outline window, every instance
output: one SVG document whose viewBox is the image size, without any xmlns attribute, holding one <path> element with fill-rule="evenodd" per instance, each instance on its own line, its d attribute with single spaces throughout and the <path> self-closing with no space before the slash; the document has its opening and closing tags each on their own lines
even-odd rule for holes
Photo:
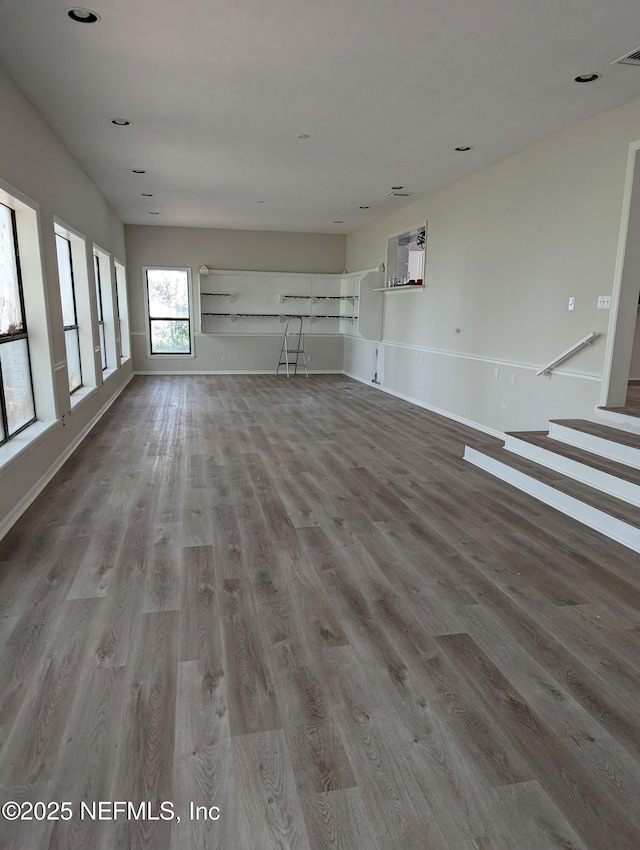
<svg viewBox="0 0 640 850">
<path fill-rule="evenodd" d="M 65 343 L 70 394 L 82 387 L 82 376 L 78 319 L 76 300 L 72 253 L 70 240 L 56 233 L 56 245 Z"/>
<path fill-rule="evenodd" d="M 185 269 L 148 269 L 146 273 L 147 283 L 147 299 L 149 323 L 150 354 L 191 354 L 191 334 L 189 300 L 189 272 Z"/>
<path fill-rule="evenodd" d="M 425 226 L 387 239 L 387 262 L 388 286 L 391 287 L 424 284 L 426 242 L 427 234 L 427 227 L 425 223 Z"/>
<path fill-rule="evenodd" d="M 0 443 L 5 442 L 35 420 L 35 409 L 27 328 L 19 255 L 15 211 L 0 202 Z"/>
<path fill-rule="evenodd" d="M 102 369 L 104 372 L 107 368 L 107 357 L 105 331 L 102 290 L 100 264 L 99 257 L 94 254 L 94 268 L 96 292 L 97 312 L 98 317 L 99 335 Z"/>
</svg>

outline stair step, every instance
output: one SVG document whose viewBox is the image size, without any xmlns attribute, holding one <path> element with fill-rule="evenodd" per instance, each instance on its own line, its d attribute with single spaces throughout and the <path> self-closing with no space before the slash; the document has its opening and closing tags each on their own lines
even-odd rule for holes
<svg viewBox="0 0 640 850">
<path fill-rule="evenodd" d="M 586 451 L 569 444 L 560 442 L 549 437 L 547 432 L 518 432 L 507 434 L 506 449 L 518 455 L 532 460 L 610 495 L 640 507 L 640 471 L 631 467 Z"/>
<path fill-rule="evenodd" d="M 620 429 L 585 420 L 573 419 L 565 420 L 551 420 L 550 425 L 549 436 L 553 439 L 601 456 L 611 460 L 640 470 L 640 434 L 631 433 Z"/>
<path fill-rule="evenodd" d="M 595 413 L 597 418 L 604 423 L 611 424 L 614 428 L 640 435 L 640 413 L 631 411 L 625 408 L 609 408 L 597 407 Z"/>
<path fill-rule="evenodd" d="M 635 551 L 640 552 L 640 510 L 615 497 L 600 492 L 585 484 L 581 483 L 511 452 L 484 446 L 479 450 L 467 445 L 464 456 L 468 461 L 593 529 L 619 542 Z"/>
</svg>

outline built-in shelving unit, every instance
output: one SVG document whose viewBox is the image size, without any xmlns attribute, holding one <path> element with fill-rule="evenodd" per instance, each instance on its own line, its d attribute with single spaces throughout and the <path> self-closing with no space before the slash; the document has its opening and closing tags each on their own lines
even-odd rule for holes
<svg viewBox="0 0 640 850">
<path fill-rule="evenodd" d="M 382 274 L 377 270 L 338 275 L 323 274 L 317 275 L 290 273 L 233 271 L 215 270 L 202 266 L 199 270 L 201 307 L 199 331 L 204 334 L 261 335 L 282 335 L 281 323 L 290 318 L 302 318 L 305 322 L 305 334 L 323 336 L 355 335 L 379 339 L 382 321 L 382 297 L 372 293 L 382 282 Z M 234 310 L 218 310 L 213 306 L 216 298 L 230 299 L 234 304 Z M 299 303 L 300 312 L 294 312 Z M 372 326 L 370 319 L 376 316 Z"/>
</svg>

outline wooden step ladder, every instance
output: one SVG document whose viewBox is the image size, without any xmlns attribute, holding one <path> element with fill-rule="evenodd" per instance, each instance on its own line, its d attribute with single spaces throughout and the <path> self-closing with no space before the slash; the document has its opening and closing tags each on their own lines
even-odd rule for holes
<svg viewBox="0 0 640 850">
<path fill-rule="evenodd" d="M 275 374 L 278 375 L 280 368 L 284 366 L 286 369 L 286 376 L 290 378 L 290 374 L 297 375 L 298 365 L 303 366 L 306 377 L 308 377 L 308 372 L 304 346 L 303 317 L 292 317 L 288 318 L 283 338 L 279 361 Z"/>
</svg>

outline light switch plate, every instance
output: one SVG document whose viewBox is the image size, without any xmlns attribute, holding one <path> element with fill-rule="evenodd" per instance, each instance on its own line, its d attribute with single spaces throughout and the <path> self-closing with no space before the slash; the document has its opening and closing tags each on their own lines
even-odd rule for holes
<svg viewBox="0 0 640 850">
<path fill-rule="evenodd" d="M 609 310 L 611 305 L 611 296 L 598 296 L 597 303 L 597 309 L 602 310 Z"/>
<path fill-rule="evenodd" d="M 575 308 L 575 297 L 571 296 L 568 300 L 567 310 L 572 312 Z"/>
</svg>

